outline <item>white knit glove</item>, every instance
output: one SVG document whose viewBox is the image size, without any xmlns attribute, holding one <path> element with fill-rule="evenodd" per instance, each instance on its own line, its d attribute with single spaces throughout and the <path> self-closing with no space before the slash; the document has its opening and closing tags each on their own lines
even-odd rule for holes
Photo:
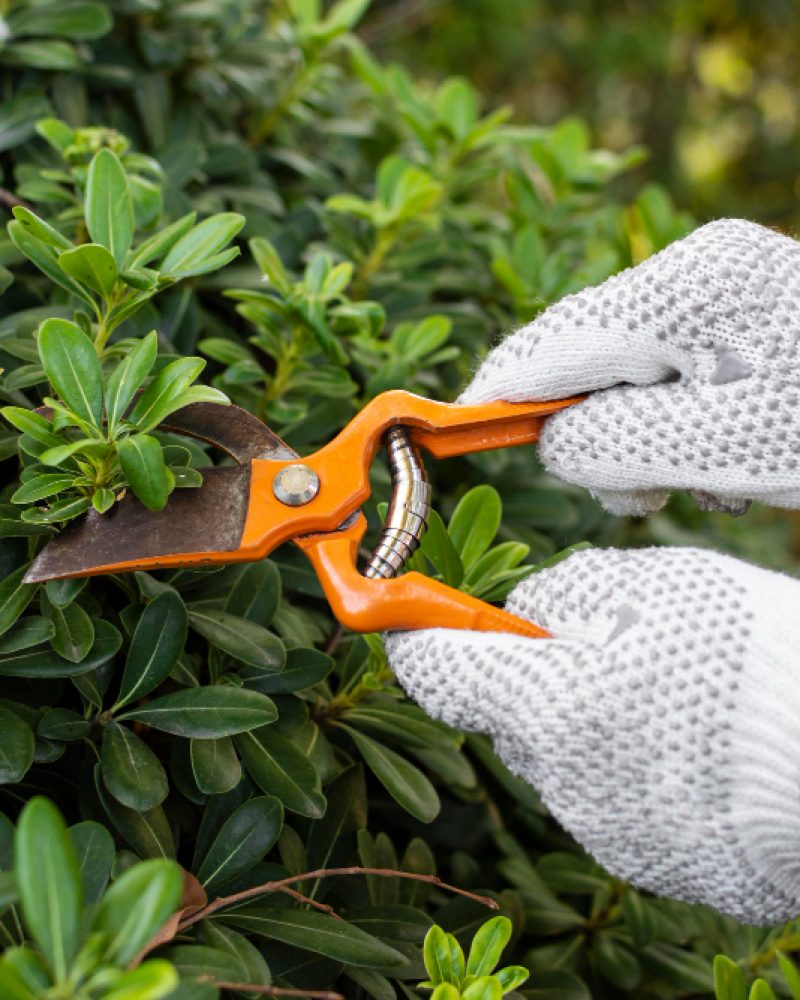
<svg viewBox="0 0 800 1000">
<path fill-rule="evenodd" d="M 584 402 L 548 419 L 540 445 L 541 460 L 558 476 L 588 488 L 614 513 L 643 514 L 660 508 L 672 488 L 690 489 L 703 507 L 741 512 L 752 499 L 783 507 L 800 507 L 800 242 L 742 220 L 722 220 L 704 226 L 638 266 L 560 301 L 529 325 L 517 331 L 491 353 L 463 395 L 462 402 L 547 400 L 599 389 Z"/>
<path fill-rule="evenodd" d="M 513 771 L 534 785 L 557 820 L 611 873 L 664 896 L 711 905 L 749 923 L 772 924 L 797 916 L 800 903 L 800 582 L 706 550 L 661 548 L 629 551 L 586 550 L 523 582 L 511 595 L 507 608 L 548 628 L 558 638 L 538 641 L 505 634 L 440 629 L 392 634 L 386 640 L 391 663 L 403 688 L 430 714 L 460 728 L 490 733 L 498 754 Z"/>
</svg>

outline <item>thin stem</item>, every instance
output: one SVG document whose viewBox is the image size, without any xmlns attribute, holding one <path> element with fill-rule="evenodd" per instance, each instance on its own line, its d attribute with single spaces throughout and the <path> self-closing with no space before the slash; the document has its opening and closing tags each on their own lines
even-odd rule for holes
<svg viewBox="0 0 800 1000">
<path fill-rule="evenodd" d="M 350 866 L 340 868 L 318 869 L 280 880 L 272 881 L 223 897 L 219 897 L 188 916 L 178 927 L 178 933 L 222 909 L 261 895 L 284 891 L 285 887 L 297 882 L 334 876 L 369 875 L 407 879 L 431 884 L 439 888 L 470 899 L 495 910 L 499 909 L 499 905 L 489 897 L 479 895 L 446 883 L 437 876 L 405 872 L 393 869 Z"/>
<path fill-rule="evenodd" d="M 290 896 L 297 901 L 303 903 L 307 904 L 337 919 L 342 919 L 336 912 L 333 907 L 328 904 L 322 903 L 287 886 L 278 891 Z"/>
<path fill-rule="evenodd" d="M 304 997 L 313 1000 L 346 1000 L 341 994 L 330 991 L 314 991 L 244 983 L 240 983 L 217 980 L 210 976 L 204 976 L 198 978 L 199 982 L 208 983 L 220 989 L 264 995 L 284 997 Z"/>
</svg>

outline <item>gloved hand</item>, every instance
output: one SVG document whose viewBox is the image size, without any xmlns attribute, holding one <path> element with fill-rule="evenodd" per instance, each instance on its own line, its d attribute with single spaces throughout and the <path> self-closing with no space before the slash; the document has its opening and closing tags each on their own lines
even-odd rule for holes
<svg viewBox="0 0 800 1000">
<path fill-rule="evenodd" d="M 464 729 L 488 732 L 505 763 L 537 787 L 554 815 L 610 872 L 663 895 L 711 905 L 750 923 L 774 923 L 797 916 L 800 906 L 800 696 L 795 661 L 800 642 L 800 583 L 707 551 L 662 549 L 628 552 L 584 551 L 520 584 L 507 607 L 550 629 L 555 640 L 442 630 L 389 635 L 386 646 L 398 680 L 426 711 Z M 548 419 L 540 446 L 541 458 L 555 474 L 587 487 L 614 512 L 643 514 L 659 508 L 672 488 L 688 488 L 706 508 L 740 511 L 749 499 L 800 508 L 800 468 L 794 454 L 800 428 L 800 321 L 800 243 L 746 222 L 727 219 L 704 227 L 632 270 L 561 301 L 494 350 L 462 397 L 462 402 L 546 400 L 598 389 L 586 401 Z"/>
<path fill-rule="evenodd" d="M 771 925 L 797 916 L 800 904 L 800 582 L 704 550 L 663 548 L 627 551 L 585 550 L 521 583 L 508 600 L 508 610 L 541 624 L 558 637 L 550 640 L 442 629 L 392 634 L 386 639 L 390 660 L 402 687 L 431 715 L 460 728 L 489 733 L 499 756 L 516 773 L 536 787 L 555 818 L 611 873 L 664 896 L 711 905 L 746 922 Z"/>
<path fill-rule="evenodd" d="M 529 325 L 515 332 L 490 354 L 460 401 L 527 401 L 556 398 L 599 389 L 584 402 L 548 419 L 540 445 L 540 457 L 554 474 L 588 488 L 614 513 L 644 514 L 660 508 L 672 488 L 690 489 L 704 508 L 742 511 L 753 498 L 776 506 L 800 507 L 800 348 L 800 242 L 742 220 L 722 220 L 704 226 L 638 266 L 558 302 Z"/>
</svg>

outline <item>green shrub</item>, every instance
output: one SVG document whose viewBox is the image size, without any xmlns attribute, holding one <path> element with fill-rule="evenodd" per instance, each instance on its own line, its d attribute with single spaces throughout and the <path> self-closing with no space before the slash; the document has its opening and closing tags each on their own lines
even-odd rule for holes
<svg viewBox="0 0 800 1000">
<path fill-rule="evenodd" d="M 424 942 L 432 922 L 464 945 L 495 903 L 514 926 L 503 961 L 532 970 L 528 982 L 481 966 L 479 984 L 428 977 L 442 996 L 491 997 L 508 985 L 534 998 L 714 996 L 714 954 L 734 956 L 742 982 L 718 959 L 717 995 L 736 998 L 756 974 L 788 996 L 775 956 L 798 946 L 796 925 L 760 933 L 701 909 L 649 898 L 607 876 L 550 820 L 534 792 L 501 767 L 486 740 L 429 720 L 398 689 L 377 637 L 342 634 L 299 552 L 281 549 L 261 564 L 28 585 L 22 579 L 30 559 L 70 515 L 109 508 L 126 487 L 157 509 L 175 485 L 196 486 L 214 454 L 158 427 L 171 408 L 192 399 L 232 400 L 262 417 L 301 454 L 325 443 L 374 394 L 397 386 L 451 400 L 492 340 L 562 296 L 640 259 L 692 226 L 659 188 L 645 188 L 631 205 L 615 202 L 612 183 L 644 154 L 593 150 L 586 126 L 571 119 L 549 129 L 513 123 L 507 110 L 483 115 L 480 98 L 464 79 L 419 84 L 399 67 L 378 65 L 353 33 L 367 0 L 342 0 L 323 11 L 315 0 L 201 2 L 10 0 L 0 58 L 8 100 L 0 112 L 1 200 L 14 214 L 1 250 L 0 394 L 9 422 L 0 439 L 4 476 L 0 508 L 0 896 L 5 996 L 208 998 L 284 989 L 338 992 L 352 998 L 410 996 L 426 975 Z M 698 514 L 684 498 L 645 524 L 605 516 L 586 495 L 544 475 L 529 448 L 464 457 L 430 469 L 438 511 L 415 565 L 479 596 L 500 600 L 520 577 L 580 544 L 690 541 L 753 555 L 782 530 L 756 510 L 739 521 Z M 367 514 L 375 537 L 389 471 L 377 460 Z M 119 944 L 118 930 L 137 906 L 151 906 L 136 935 Z M 175 861 L 185 871 L 181 899 L 175 902 Z M 164 891 L 135 889 L 157 871 Z M 166 911 L 179 911 L 157 941 L 153 936 Z M 148 960 L 130 970 L 132 941 Z"/>
</svg>

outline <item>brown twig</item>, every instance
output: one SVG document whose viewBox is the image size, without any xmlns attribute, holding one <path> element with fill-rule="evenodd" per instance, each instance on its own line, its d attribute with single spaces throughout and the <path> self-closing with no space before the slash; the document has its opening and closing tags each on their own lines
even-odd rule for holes
<svg viewBox="0 0 800 1000">
<path fill-rule="evenodd" d="M 346 1000 L 342 995 L 331 991 L 317 991 L 298 989 L 277 987 L 269 985 L 262 985 L 224 981 L 217 980 L 210 976 L 199 977 L 198 982 L 208 983 L 220 989 L 249 993 L 274 996 L 299 997 L 311 998 L 311 1000 Z"/>
<path fill-rule="evenodd" d="M 341 623 L 337 623 L 336 627 L 332 630 L 325 643 L 323 650 L 327 655 L 332 655 L 338 647 L 343 635 L 343 628 Z"/>
<path fill-rule="evenodd" d="M 21 206 L 26 208 L 30 207 L 25 201 L 19 198 L 7 189 L 0 187 L 0 203 L 10 208 Z"/>
<path fill-rule="evenodd" d="M 434 875 L 429 875 L 405 872 L 391 869 L 350 866 L 340 868 L 320 869 L 292 876 L 285 879 L 268 882 L 224 897 L 219 897 L 186 917 L 179 926 L 179 932 L 208 917 L 219 910 L 257 896 L 275 892 L 282 892 L 288 886 L 295 882 L 334 876 L 365 875 L 400 878 L 424 882 L 445 890 L 473 900 L 492 909 L 499 909 L 498 903 L 488 897 L 473 893 L 446 883 Z"/>
<path fill-rule="evenodd" d="M 313 899 L 287 886 L 283 886 L 279 891 L 288 895 L 298 901 L 309 905 L 337 919 L 342 919 L 336 912 L 332 906 Z"/>
</svg>

